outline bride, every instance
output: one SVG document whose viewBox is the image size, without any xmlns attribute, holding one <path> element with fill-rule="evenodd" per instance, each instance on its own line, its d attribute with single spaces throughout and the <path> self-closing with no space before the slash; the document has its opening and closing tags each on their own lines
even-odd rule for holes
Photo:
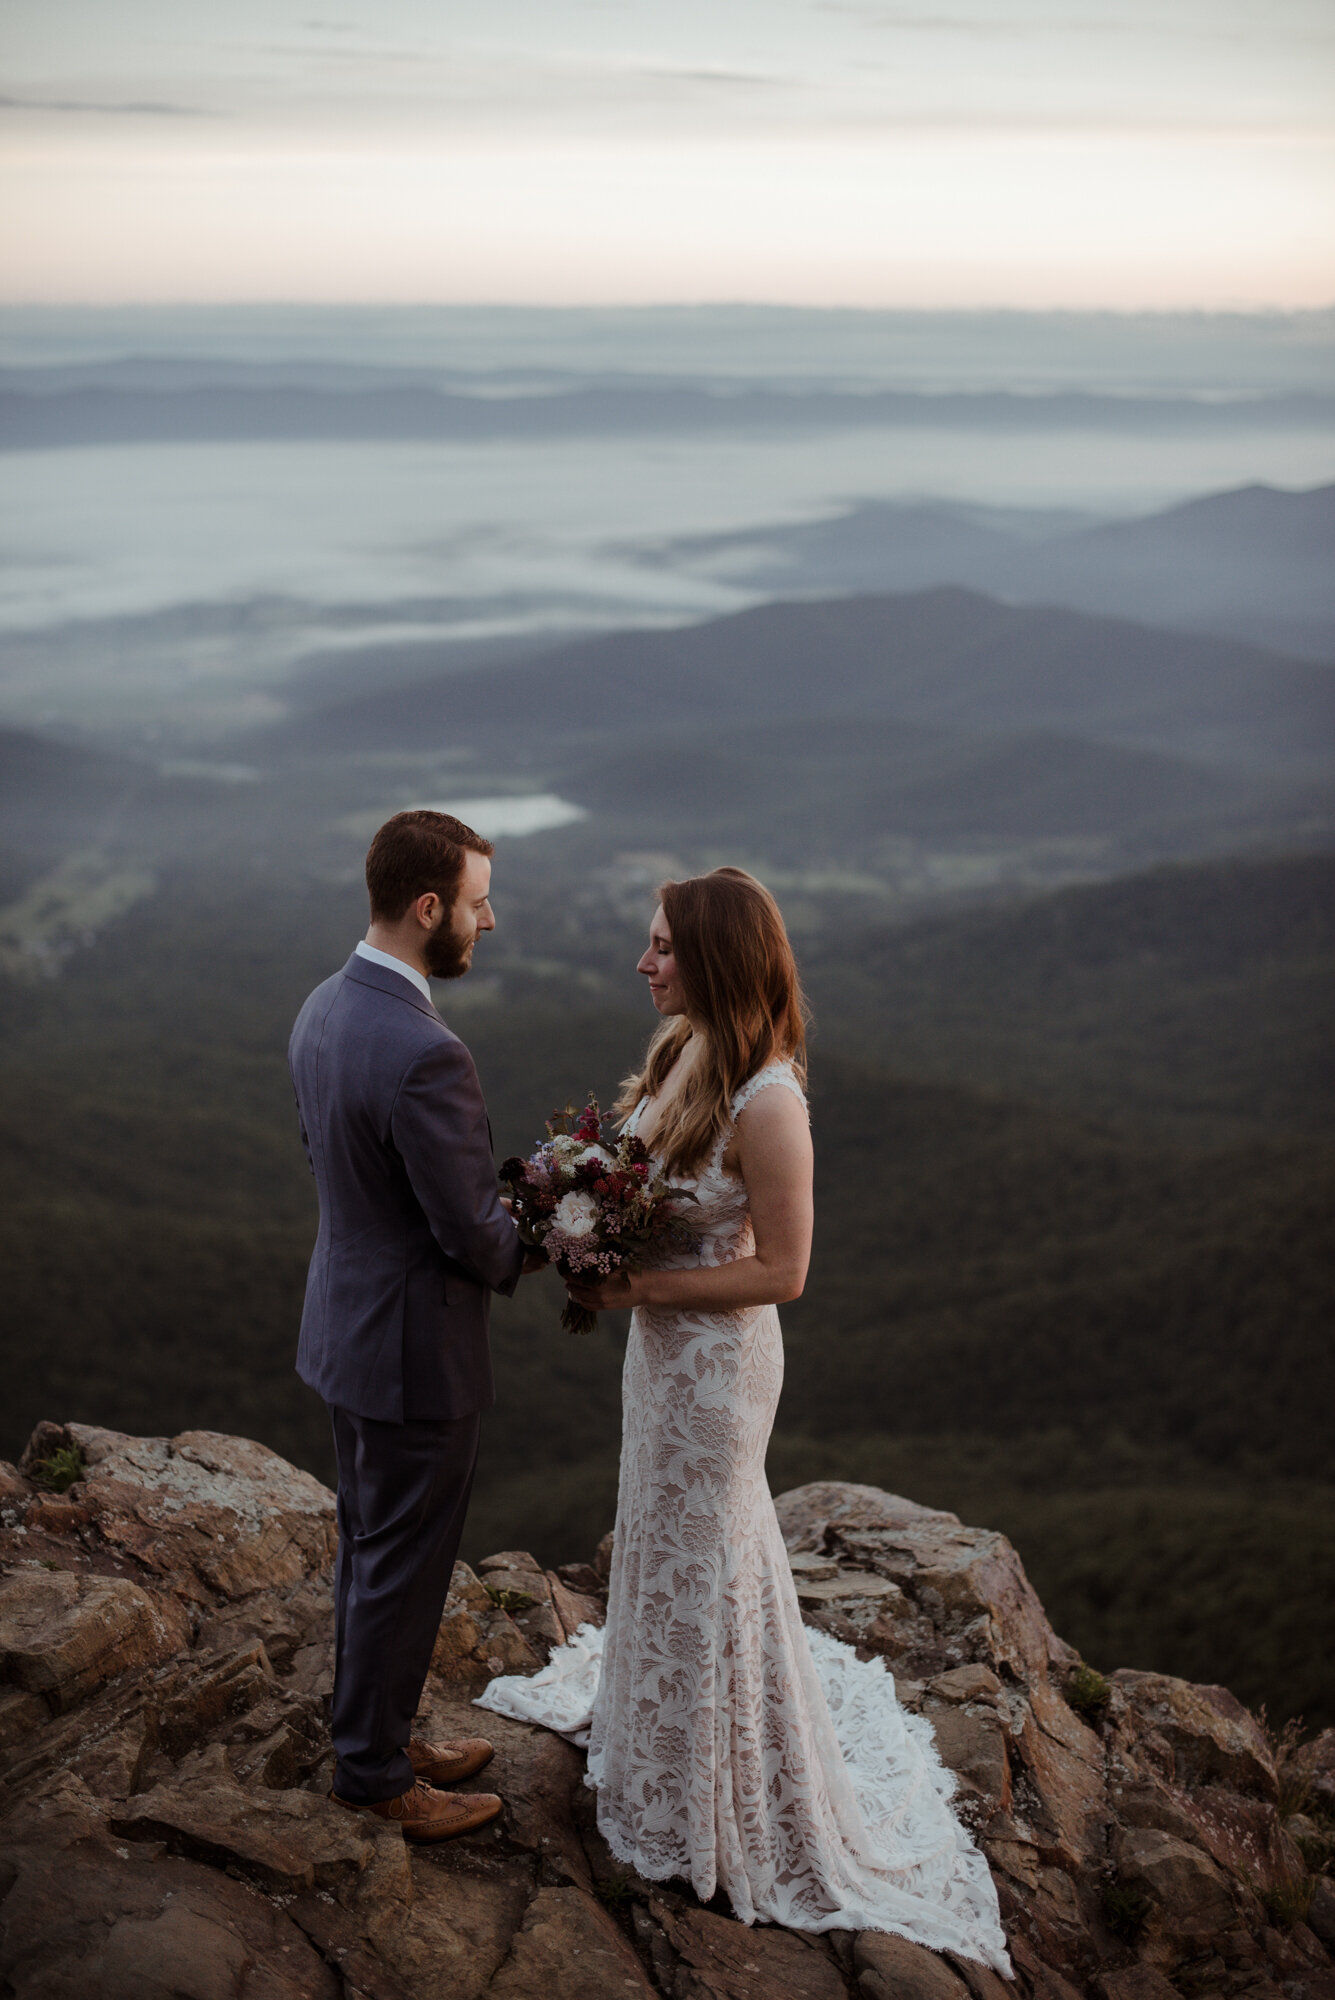
<svg viewBox="0 0 1335 2000">
<path fill-rule="evenodd" d="M 572 1285 L 574 1299 L 594 1310 L 633 1307 L 623 1382 L 623 1444 L 606 1628 L 582 1627 L 536 1676 L 493 1679 L 478 1705 L 557 1730 L 586 1746 L 599 1827 L 613 1854 L 650 1881 L 684 1876 L 705 1903 L 722 1887 L 741 1922 L 769 1921 L 802 1931 L 871 1928 L 1011 1972 L 989 1868 L 949 1808 L 954 1781 L 941 1765 L 928 1723 L 899 1709 L 891 1674 L 827 1635 L 804 1628 L 763 1465 L 784 1370 L 777 1304 L 800 1296 L 812 1233 L 812 1155 L 804 1092 L 804 1010 L 795 962 L 777 905 L 759 881 L 732 867 L 664 886 L 639 969 L 663 1020 L 617 1106 L 663 1170 L 698 1199 L 686 1209 L 698 1246 L 657 1268 L 621 1273 L 597 1288 Z"/>
</svg>

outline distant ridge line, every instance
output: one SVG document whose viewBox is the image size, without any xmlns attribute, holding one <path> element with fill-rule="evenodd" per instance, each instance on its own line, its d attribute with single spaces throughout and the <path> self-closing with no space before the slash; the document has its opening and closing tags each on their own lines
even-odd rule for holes
<svg viewBox="0 0 1335 2000">
<path fill-rule="evenodd" d="M 610 383 L 527 393 L 467 394 L 414 382 L 363 388 L 205 384 L 157 389 L 112 386 L 42 387 L 35 371 L 7 370 L 0 391 L 0 450 L 134 442 L 549 437 L 708 429 L 956 428 L 1016 432 L 1071 426 L 1099 431 L 1234 431 L 1254 426 L 1335 429 L 1335 397 L 1301 391 L 1230 398 L 1122 396 L 1082 392 L 819 390 L 689 385 L 670 381 L 654 387 Z"/>
</svg>

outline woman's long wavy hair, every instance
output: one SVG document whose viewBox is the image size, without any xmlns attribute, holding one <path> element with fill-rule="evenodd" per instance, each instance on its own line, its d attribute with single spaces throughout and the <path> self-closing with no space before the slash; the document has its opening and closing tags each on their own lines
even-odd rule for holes
<svg viewBox="0 0 1335 2000">
<path fill-rule="evenodd" d="M 659 893 L 689 1014 L 704 1023 L 708 1034 L 701 1058 L 653 1137 L 654 1150 L 670 1173 L 684 1175 L 703 1164 L 728 1122 L 732 1100 L 745 1083 L 772 1059 L 788 1059 L 805 1084 L 807 1009 L 792 948 L 776 900 L 760 882 L 741 869 L 724 866 L 708 874 L 663 884 Z M 665 1019 L 649 1042 L 643 1069 L 625 1079 L 615 1108 L 625 1119 L 645 1096 L 655 1096 L 694 1030 L 686 1014 Z"/>
</svg>

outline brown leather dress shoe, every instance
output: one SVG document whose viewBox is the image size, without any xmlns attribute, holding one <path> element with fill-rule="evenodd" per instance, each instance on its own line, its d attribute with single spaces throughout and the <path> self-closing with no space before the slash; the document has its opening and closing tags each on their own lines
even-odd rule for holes
<svg viewBox="0 0 1335 2000">
<path fill-rule="evenodd" d="M 471 1739 L 436 1745 L 414 1738 L 406 1748 L 415 1778 L 440 1786 L 462 1782 L 475 1775 L 492 1759 L 494 1752 L 492 1744 L 484 1739 Z"/>
<path fill-rule="evenodd" d="M 350 1809 L 370 1813 L 400 1827 L 405 1839 L 421 1842 L 444 1840 L 472 1832 L 493 1821 L 502 1811 L 502 1801 L 498 1796 L 487 1794 L 460 1796 L 437 1791 L 427 1782 L 419 1780 L 402 1796 L 365 1805 L 343 1799 L 331 1791 L 330 1798 Z"/>
</svg>

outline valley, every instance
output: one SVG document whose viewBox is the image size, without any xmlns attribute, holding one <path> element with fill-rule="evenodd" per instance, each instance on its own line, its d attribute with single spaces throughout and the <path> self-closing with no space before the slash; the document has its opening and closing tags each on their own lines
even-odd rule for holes
<svg viewBox="0 0 1335 2000">
<path fill-rule="evenodd" d="M 1296 484 L 1326 446 L 1289 422 L 1326 394 L 1298 348 L 1280 365 L 1252 360 L 1249 409 L 1085 396 L 1056 372 L 1031 401 L 959 379 L 940 395 L 921 352 L 911 393 L 883 376 L 734 391 L 711 366 L 674 386 L 656 363 L 623 383 L 573 371 L 486 383 L 405 360 L 380 375 L 190 359 L 11 368 L 0 382 L 0 445 L 29 475 L 32 519 L 12 520 L 10 625 L 0 661 L 0 1194 L 8 1455 L 47 1416 L 163 1435 L 199 1427 L 254 1437 L 328 1480 L 327 1418 L 292 1370 L 314 1211 L 283 1055 L 296 1008 L 364 931 L 364 845 L 381 818 L 410 803 L 454 809 L 496 838 L 496 933 L 438 1004 L 478 1059 L 500 1156 L 531 1144 L 554 1103 L 613 1095 L 652 1024 L 634 967 L 659 880 L 733 861 L 756 871 L 785 908 L 811 1000 L 818 1245 L 806 1293 L 784 1312 L 788 1376 L 770 1457 L 775 1490 L 826 1477 L 884 1486 L 1010 1533 L 1058 1626 L 1095 1666 L 1135 1665 L 1224 1683 L 1277 1718 L 1335 1721 L 1330 1459 L 1335 923 L 1335 619 L 1329 585 L 1330 485 Z M 574 1341 L 559 1331 L 560 1288 L 542 1277 L 494 1312 L 498 1380 L 464 1553 L 522 1544 L 552 1564 L 595 1547 L 614 1510 L 622 1325 Z M 69 518 L 83 538 L 53 566 L 42 523 Z M 440 436 L 397 442 L 382 433 L 430 408 Z M 1206 486 L 1226 446 L 1246 476 Z M 946 483 L 934 498 L 912 484 L 929 461 Z"/>
</svg>

